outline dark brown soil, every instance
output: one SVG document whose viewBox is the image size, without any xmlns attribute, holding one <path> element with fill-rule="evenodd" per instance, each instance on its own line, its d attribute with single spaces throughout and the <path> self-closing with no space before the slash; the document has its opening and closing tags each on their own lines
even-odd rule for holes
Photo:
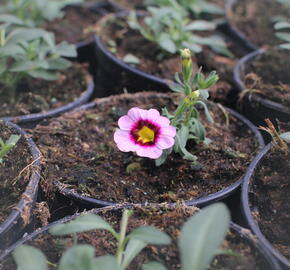
<svg viewBox="0 0 290 270">
<path fill-rule="evenodd" d="M 73 66 L 67 70 L 61 73 L 58 80 L 50 82 L 39 79 L 29 78 L 22 81 L 17 87 L 15 95 L 15 100 L 13 101 L 11 96 L 8 92 L 9 90 L 0 85 L 0 98 L 1 102 L 0 107 L 0 117 L 24 115 L 28 114 L 45 112 L 51 109 L 57 108 L 67 104 L 75 100 L 85 91 L 87 86 L 86 84 L 87 80 L 86 76 L 88 76 L 84 65 L 77 64 L 73 64 Z"/>
<path fill-rule="evenodd" d="M 261 230 L 270 243 L 276 248 L 285 256 L 290 260 L 290 205 L 289 201 L 290 187 L 289 179 L 290 169 L 290 152 L 286 154 L 272 147 L 271 151 L 267 153 L 253 179 L 252 192 L 253 193 L 250 198 L 251 205 L 254 210 L 253 214 L 257 221 Z"/>
<path fill-rule="evenodd" d="M 253 90 L 258 94 L 265 98 L 279 103 L 289 107 L 290 105 L 290 79 L 289 75 L 290 71 L 290 51 L 274 50 L 273 51 L 269 51 L 257 57 L 246 69 L 246 74 L 245 81 L 246 89 Z"/>
<path fill-rule="evenodd" d="M 30 172 L 29 168 L 23 170 L 32 160 L 31 154 L 29 152 L 28 146 L 25 139 L 22 136 L 14 148 L 4 158 L 3 163 L 0 163 L 0 224 L 5 220 L 11 211 L 16 205 L 21 198 L 21 195 L 24 191 L 27 185 L 30 178 Z M 0 136 L 5 142 L 12 134 L 16 134 L 16 132 L 5 126 L 0 122 Z"/>
<path fill-rule="evenodd" d="M 195 208 L 186 208 L 181 206 L 174 210 L 170 210 L 165 207 L 153 209 L 135 208 L 133 216 L 129 219 L 128 232 L 139 226 L 153 226 L 169 234 L 173 241 L 171 245 L 167 246 L 149 246 L 144 249 L 131 264 L 128 270 L 140 270 L 142 264 L 149 261 L 158 261 L 166 265 L 167 269 L 174 270 L 180 269 L 180 263 L 177 245 L 177 240 L 180 234 L 180 229 L 182 225 L 196 210 Z M 245 239 L 240 237 L 236 232 L 231 231 L 224 242 L 222 248 L 226 249 L 230 249 L 240 254 L 242 257 L 224 256 L 217 256 L 213 261 L 209 269 L 215 270 L 224 268 L 234 270 L 253 270 L 264 269 L 261 263 L 261 257 L 253 247 Z M 34 245 L 42 250 L 53 264 L 57 264 L 64 249 L 73 246 L 73 241 L 71 237 L 62 238 L 58 237 L 53 237 L 47 234 L 41 235 L 30 244 Z M 78 234 L 78 243 L 93 245 L 96 249 L 96 256 L 108 254 L 115 254 L 116 250 L 116 240 L 108 233 L 101 230 Z M 118 231 L 120 222 L 121 214 L 120 210 L 107 212 L 103 210 L 99 214 Z M 11 259 L 2 266 L 1 270 L 12 270 L 16 267 L 11 263 Z"/>
<path fill-rule="evenodd" d="M 67 7 L 65 10 L 65 15 L 62 19 L 57 19 L 51 22 L 48 22 L 45 26 L 46 29 L 55 33 L 57 42 L 66 41 L 75 44 L 88 38 L 89 34 L 88 35 L 87 31 L 92 24 L 94 24 L 101 18 L 102 14 L 96 12 L 85 7 L 79 6 L 81 7 Z"/>
<path fill-rule="evenodd" d="M 195 199 L 221 190 L 238 180 L 243 175 L 257 148 L 257 142 L 253 139 L 252 134 L 242 123 L 230 116 L 230 126 L 227 126 L 221 109 L 216 106 L 209 105 L 216 123 L 211 125 L 204 121 L 207 131 L 207 137 L 215 141 L 208 145 L 200 145 L 188 144 L 188 149 L 198 156 L 198 161 L 204 166 L 200 171 L 191 170 L 190 162 L 183 160 L 177 155 L 171 155 L 164 165 L 156 168 L 153 160 L 138 157 L 132 153 L 123 153 L 118 150 L 113 140 L 113 134 L 116 128 L 119 117 L 127 113 L 128 109 L 135 106 L 143 108 L 155 108 L 160 109 L 166 105 L 171 111 L 175 108 L 176 96 L 170 94 L 142 93 L 143 94 L 124 95 L 98 100 L 95 109 L 67 114 L 62 117 L 52 120 L 45 126 L 39 126 L 33 131 L 35 139 L 47 161 L 44 176 L 44 185 L 51 185 L 52 181 L 59 180 L 66 186 L 76 189 L 81 194 L 112 202 L 163 202 Z M 128 173 L 128 167 L 133 170 Z"/>
<path fill-rule="evenodd" d="M 275 16 L 284 15 L 288 15 L 287 9 L 276 1 L 270 0 L 258 0 L 254 1 L 250 0 L 245 0 L 241 1 L 237 1 L 232 11 L 228 12 L 228 17 L 232 25 L 237 29 L 245 35 L 245 37 L 255 44 L 259 46 L 259 47 L 269 45 L 276 45 L 282 43 L 279 39 L 275 37 L 275 32 L 273 28 L 273 24 L 272 18 Z"/>
</svg>

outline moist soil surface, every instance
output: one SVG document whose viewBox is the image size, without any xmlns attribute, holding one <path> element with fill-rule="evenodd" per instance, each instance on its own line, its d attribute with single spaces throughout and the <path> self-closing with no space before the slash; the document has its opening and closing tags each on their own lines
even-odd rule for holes
<svg viewBox="0 0 290 270">
<path fill-rule="evenodd" d="M 29 151 L 27 143 L 23 135 L 19 140 L 16 145 L 4 158 L 2 163 L 0 163 L 0 224 L 7 218 L 9 214 L 19 201 L 21 199 L 21 195 L 25 190 L 30 178 L 30 170 L 28 169 L 21 171 L 32 161 L 32 157 Z M 5 141 L 13 134 L 17 134 L 14 130 L 4 125 L 0 122 L 0 137 Z"/>
<path fill-rule="evenodd" d="M 290 76 L 289 78 L 290 70 L 290 51 L 274 50 L 272 51 L 268 51 L 254 59 L 249 65 L 246 69 L 245 83 L 246 89 L 250 89 L 249 93 L 253 90 L 257 94 L 266 99 L 268 99 L 284 105 L 290 108 Z"/>
<path fill-rule="evenodd" d="M 285 256 L 290 260 L 290 205 L 289 201 L 290 187 L 289 179 L 290 167 L 290 153 L 286 154 L 280 150 L 273 148 L 267 153 L 254 176 L 252 182 L 250 202 L 252 206 L 252 213 L 256 220 L 262 232 L 271 244 Z"/>
<path fill-rule="evenodd" d="M 196 199 L 221 190 L 238 180 L 244 173 L 258 147 L 252 133 L 246 126 L 236 119 L 230 116 L 228 127 L 226 123 L 225 116 L 218 106 L 210 105 L 211 112 L 215 120 L 215 124 L 209 124 L 203 119 L 207 133 L 207 137 L 213 141 L 208 145 L 188 143 L 187 148 L 198 157 L 198 161 L 203 165 L 201 170 L 193 170 L 189 161 L 184 160 L 176 154 L 172 154 L 162 166 L 156 168 L 154 160 L 139 157 L 132 153 L 125 153 L 118 150 L 113 140 L 113 134 L 117 127 L 117 121 L 121 116 L 126 114 L 129 109 L 135 106 L 148 109 L 155 108 L 159 110 L 165 106 L 172 112 L 176 107 L 176 101 L 180 96 L 169 94 L 149 93 L 129 95 L 124 95 L 98 100 L 95 108 L 79 112 L 70 113 L 56 119 L 50 120 L 48 125 L 40 125 L 33 130 L 34 138 L 39 146 L 42 153 L 47 161 L 43 175 L 44 190 L 49 190 L 54 180 L 59 180 L 63 187 L 69 187 L 84 195 L 112 202 L 174 202 L 180 200 Z"/>
<path fill-rule="evenodd" d="M 176 72 L 181 72 L 181 63 L 179 54 L 165 54 L 161 52 L 157 45 L 147 40 L 135 30 L 130 29 L 124 18 L 120 18 L 116 19 L 113 15 L 109 15 L 103 18 L 97 25 L 97 31 L 108 50 L 114 54 L 122 61 L 126 55 L 130 54 L 138 58 L 139 62 L 138 64 L 134 64 L 126 63 L 138 69 L 139 69 L 148 74 L 154 75 L 160 78 L 172 81 Z M 203 68 L 203 72 L 208 73 L 214 70 L 216 70 L 221 79 L 211 90 L 211 97 L 214 101 L 225 103 L 225 98 L 232 89 L 232 71 L 236 63 L 236 60 L 214 52 L 209 48 L 205 46 L 202 52 L 193 57 L 193 71 L 197 72 L 200 66 Z M 242 56 L 241 50 L 230 40 L 225 40 L 230 50 L 236 55 Z M 202 36 L 208 36 L 213 34 L 212 32 L 203 32 Z M 215 32 L 214 34 L 222 35 L 220 32 Z M 125 81 L 123 85 L 127 85 Z"/>
<path fill-rule="evenodd" d="M 58 81 L 48 81 L 39 79 L 29 78 L 22 80 L 16 88 L 15 94 L 9 92 L 9 89 L 6 89 L 0 84 L 0 98 L 1 102 L 0 107 L 0 117 L 25 115 L 35 113 L 44 113 L 52 109 L 58 108 L 67 104 L 79 98 L 86 89 L 86 79 L 87 73 L 84 65 L 77 64 L 73 64 L 73 66 L 60 74 Z"/>
<path fill-rule="evenodd" d="M 65 14 L 63 18 L 58 19 L 48 22 L 45 26 L 46 29 L 55 33 L 57 42 L 65 41 L 75 44 L 88 38 L 90 26 L 96 23 L 106 11 L 101 9 L 100 8 L 99 12 L 92 10 L 84 5 L 75 7 L 71 6 L 65 9 Z"/>
<path fill-rule="evenodd" d="M 275 31 L 273 27 L 274 23 L 271 19 L 277 16 L 281 16 L 288 15 L 287 8 L 276 1 L 270 0 L 258 0 L 254 1 L 250 0 L 237 1 L 232 10 L 228 11 L 228 18 L 231 24 L 239 31 L 249 40 L 260 47 L 262 46 L 269 45 L 271 46 L 283 43 L 282 41 L 275 37 Z"/>
<path fill-rule="evenodd" d="M 146 247 L 132 262 L 127 270 L 140 270 L 142 264 L 151 261 L 158 261 L 165 265 L 167 269 L 174 270 L 180 269 L 180 262 L 177 244 L 177 240 L 180 234 L 180 229 L 183 223 L 193 214 L 198 210 L 198 209 L 180 206 L 173 210 L 164 206 L 160 208 L 146 208 L 135 207 L 133 215 L 129 220 L 127 232 L 131 231 L 135 228 L 142 226 L 153 226 L 167 233 L 172 239 L 172 243 L 168 246 L 156 246 L 151 245 Z M 238 235 L 238 233 L 231 230 L 227 235 L 226 239 L 223 244 L 222 248 L 226 249 L 230 249 L 241 255 L 240 257 L 232 256 L 216 256 L 208 269 L 213 270 L 221 269 L 242 270 L 253 270 L 264 269 L 262 263 L 260 255 L 254 247 L 244 238 Z M 41 234 L 34 240 L 28 243 L 41 249 L 47 257 L 49 262 L 56 264 L 59 262 L 61 255 L 65 249 L 73 246 L 73 239 L 70 237 L 53 237 L 47 234 Z M 108 232 L 101 230 L 87 232 L 78 234 L 78 244 L 90 244 L 96 248 L 96 256 L 101 256 L 107 254 L 116 254 L 116 240 Z M 97 213 L 116 229 L 114 230 L 119 231 L 121 215 L 121 210 L 108 211 L 104 209 Z M 12 270 L 16 268 L 10 257 L 0 268 L 2 270 Z"/>
</svg>

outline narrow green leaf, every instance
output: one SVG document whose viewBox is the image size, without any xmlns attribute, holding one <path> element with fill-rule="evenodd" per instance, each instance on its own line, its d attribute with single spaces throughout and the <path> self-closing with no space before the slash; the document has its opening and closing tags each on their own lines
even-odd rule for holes
<svg viewBox="0 0 290 270">
<path fill-rule="evenodd" d="M 279 137 L 286 141 L 290 142 L 290 132 L 286 132 L 282 133 L 278 136 L 281 136 Z"/>
<path fill-rule="evenodd" d="M 180 252 L 182 266 L 182 270 L 204 270 L 209 265 L 213 258 L 216 251 L 223 242 L 225 236 L 229 226 L 230 220 L 230 215 L 228 210 L 224 204 L 220 203 L 216 203 L 203 209 L 192 217 L 183 225 L 178 243 Z"/>
<path fill-rule="evenodd" d="M 65 235 L 74 233 L 78 233 L 96 229 L 103 229 L 108 231 L 115 235 L 116 235 L 116 233 L 114 229 L 104 220 L 100 217 L 96 215 L 92 214 L 86 214 L 78 217 L 74 220 L 65 224 L 60 224 L 53 227 L 49 230 L 50 233 L 54 235 Z"/>
<path fill-rule="evenodd" d="M 134 239 L 141 240 L 148 244 L 161 245 L 166 245 L 170 244 L 171 240 L 169 236 L 165 233 L 153 227 L 149 226 L 143 226 L 145 227 L 140 227 L 132 231 L 128 236 L 129 239 Z"/>
<path fill-rule="evenodd" d="M 125 250 L 121 268 L 123 270 L 127 268 L 128 266 L 137 255 L 141 252 L 143 248 L 145 248 L 147 244 L 144 241 L 136 239 L 130 239 L 127 245 Z"/>
</svg>

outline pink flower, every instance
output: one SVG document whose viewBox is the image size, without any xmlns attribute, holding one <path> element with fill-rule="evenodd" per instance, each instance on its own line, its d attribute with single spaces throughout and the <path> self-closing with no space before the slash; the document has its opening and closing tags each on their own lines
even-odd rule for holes
<svg viewBox="0 0 290 270">
<path fill-rule="evenodd" d="M 132 151 L 136 152 L 138 156 L 151 158 L 152 159 L 156 159 L 160 157 L 162 153 L 162 150 L 170 148 L 174 145 L 174 138 L 176 134 L 176 128 L 170 125 L 169 119 L 160 115 L 160 113 L 155 109 L 144 110 L 134 107 L 129 110 L 127 115 L 121 117 L 118 121 L 119 129 L 114 134 L 114 140 L 121 151 L 126 152 Z"/>
</svg>

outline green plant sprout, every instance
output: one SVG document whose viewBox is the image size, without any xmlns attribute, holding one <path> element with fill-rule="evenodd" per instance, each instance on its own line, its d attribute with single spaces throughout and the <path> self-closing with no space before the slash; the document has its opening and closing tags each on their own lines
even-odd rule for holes
<svg viewBox="0 0 290 270">
<path fill-rule="evenodd" d="M 288 17 L 282 16 L 278 16 L 273 18 L 274 22 L 275 20 L 274 28 L 277 32 L 274 34 L 281 40 L 285 42 L 281 44 L 280 43 L 279 47 L 286 50 L 290 50 L 290 32 L 286 30 L 290 30 L 290 10 L 289 8 L 289 13 Z M 286 7 L 290 8 L 290 4 L 290 0 L 276 0 Z"/>
<path fill-rule="evenodd" d="M 208 1 L 204 0 L 152 0 L 145 0 L 145 4 L 149 6 L 149 5 L 168 6 L 176 7 L 176 4 L 183 7 L 187 10 L 191 12 L 195 17 L 200 17 L 200 15 L 204 13 L 216 15 L 220 15 L 224 14 L 224 10 L 217 5 Z"/>
<path fill-rule="evenodd" d="M 10 93 L 15 91 L 17 83 L 21 80 L 28 77 L 38 78 L 46 80 L 56 80 L 58 77 L 58 71 L 65 69 L 71 66 L 71 62 L 63 57 L 76 57 L 76 47 L 65 42 L 56 45 L 55 41 L 54 34 L 39 28 L 28 28 L 21 24 L 18 18 L 12 16 L 0 15 L 0 22 L 3 22 L 0 26 L 0 85 L 5 89 L 9 89 Z M 12 97 L 15 95 L 11 93 Z"/>
<path fill-rule="evenodd" d="M 290 149 L 289 145 L 290 141 L 290 131 L 281 133 L 279 133 L 273 124 L 270 119 L 266 118 L 268 119 L 263 120 L 266 122 L 267 127 L 260 126 L 259 128 L 262 130 L 266 131 L 269 135 L 270 134 L 273 140 L 273 142 L 272 142 L 275 147 L 281 150 L 285 153 L 290 153 Z"/>
<path fill-rule="evenodd" d="M 191 53 L 189 49 L 181 49 L 182 72 L 181 79 L 178 73 L 175 74 L 176 83 L 174 83 L 169 85 L 172 90 L 176 92 L 182 93 L 184 97 L 173 114 L 170 114 L 166 108 L 163 109 L 163 115 L 169 118 L 172 125 L 176 127 L 177 131 L 175 139 L 175 143 L 172 148 L 164 150 L 161 157 L 156 160 L 156 165 L 159 166 L 164 163 L 173 150 L 174 152 L 180 154 L 185 159 L 192 161 L 193 165 L 199 165 L 197 162 L 197 157 L 189 152 L 186 148 L 188 140 L 195 140 L 196 143 L 209 143 L 209 139 L 206 138 L 205 130 L 199 118 L 199 111 L 197 110 L 197 106 L 203 107 L 206 118 L 211 123 L 213 123 L 213 119 L 209 112 L 206 104 L 204 101 L 208 99 L 209 95 L 208 90 L 211 87 L 217 82 L 219 78 L 215 71 L 211 72 L 206 78 L 200 70 L 194 75 L 193 73 Z"/>
<path fill-rule="evenodd" d="M 8 153 L 10 151 L 13 149 L 19 140 L 21 136 L 19 135 L 11 135 L 8 140 L 7 139 L 5 143 L 1 137 L 0 140 L 0 163 L 3 163 L 3 159 Z"/>
<path fill-rule="evenodd" d="M 42 25 L 46 21 L 51 21 L 58 18 L 62 18 L 64 15 L 63 8 L 68 5 L 75 4 L 83 2 L 83 0 L 6 0 L 0 7 L 0 14 L 9 14 L 14 15 L 25 22 L 29 26 L 33 27 Z"/>
<path fill-rule="evenodd" d="M 117 242 L 117 251 L 115 256 L 111 255 L 106 255 L 95 258 L 95 248 L 89 245 L 75 243 L 74 246 L 67 250 L 61 258 L 58 266 L 54 265 L 60 270 L 121 270 L 125 270 L 141 251 L 148 245 L 166 245 L 170 244 L 171 240 L 167 234 L 156 229 L 150 226 L 138 227 L 128 234 L 126 234 L 129 218 L 132 214 L 132 210 L 125 210 L 123 213 L 119 233 L 114 230 L 111 225 L 98 216 L 93 214 L 85 214 L 66 224 L 57 225 L 49 230 L 52 235 L 66 235 L 73 234 L 77 240 L 77 233 L 98 229 L 108 231 L 113 235 Z M 224 254 L 237 255 L 232 252 L 220 250 L 218 249 L 223 242 L 229 227 L 230 219 L 230 215 L 228 210 L 224 204 L 217 203 L 210 206 L 206 207 L 200 212 L 189 218 L 182 227 L 178 243 L 181 265 L 181 270 L 205 270 L 217 254 Z M 14 251 L 13 255 L 19 270 L 29 270 L 33 269 L 44 270 L 48 269 L 46 257 L 41 251 L 34 247 L 24 245 L 19 247 Z M 155 261 L 151 261 L 142 265 L 142 270 L 167 270 L 161 263 Z"/>
<path fill-rule="evenodd" d="M 169 54 L 175 54 L 181 49 L 186 47 L 195 53 L 199 53 L 203 50 L 203 45 L 209 46 L 214 51 L 230 56 L 232 56 L 222 38 L 216 35 L 202 36 L 195 33 L 197 32 L 214 30 L 216 26 L 215 23 L 201 20 L 190 21 L 185 10 L 176 3 L 178 8 L 172 6 L 152 7 L 154 6 L 147 7 L 148 13 L 144 18 L 142 16 L 142 23 L 139 23 L 135 10 L 129 13 L 128 20 L 129 28 L 139 31 L 143 36 L 146 39 L 157 44 L 162 52 L 162 56 Z"/>
</svg>

